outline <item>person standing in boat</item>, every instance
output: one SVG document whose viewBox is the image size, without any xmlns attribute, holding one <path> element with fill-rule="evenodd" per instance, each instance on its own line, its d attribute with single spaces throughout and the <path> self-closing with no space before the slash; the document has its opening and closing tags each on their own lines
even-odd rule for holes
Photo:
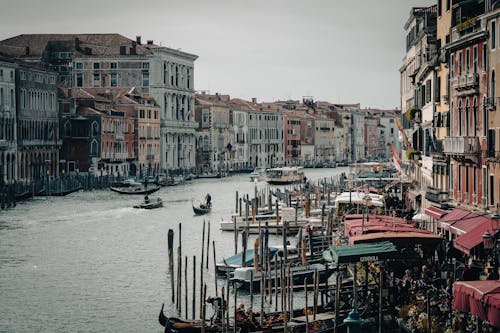
<svg viewBox="0 0 500 333">
<path fill-rule="evenodd" d="M 144 198 L 144 201 L 147 205 L 150 201 L 148 194 L 146 194 Z"/>
<path fill-rule="evenodd" d="M 211 206 L 211 197 L 209 193 L 208 192 L 205 198 L 205 200 L 206 208 L 210 208 Z"/>
</svg>

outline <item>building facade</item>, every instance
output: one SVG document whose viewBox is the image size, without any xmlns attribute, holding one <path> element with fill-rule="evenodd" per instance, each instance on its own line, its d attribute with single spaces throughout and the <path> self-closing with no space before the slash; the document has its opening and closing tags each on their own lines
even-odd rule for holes
<svg viewBox="0 0 500 333">
<path fill-rule="evenodd" d="M 17 65 L 10 61 L 0 59 L 0 186 L 7 184 L 12 184 L 17 178 L 17 133 L 16 110 L 16 75 Z"/>
</svg>

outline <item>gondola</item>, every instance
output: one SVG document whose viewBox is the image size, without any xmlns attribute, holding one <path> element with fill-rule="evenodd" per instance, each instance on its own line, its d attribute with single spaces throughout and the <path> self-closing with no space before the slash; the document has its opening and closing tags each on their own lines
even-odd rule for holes
<svg viewBox="0 0 500 333">
<path fill-rule="evenodd" d="M 207 321 L 204 328 L 203 328 L 203 324 L 201 320 L 196 321 L 192 321 L 182 320 L 178 318 L 172 317 L 166 317 L 163 312 L 164 304 L 162 306 L 159 316 L 159 322 L 161 326 L 165 327 L 164 333 L 200 333 L 204 330 L 207 332 L 221 332 L 221 327 L 217 325 L 211 325 Z"/>
<path fill-rule="evenodd" d="M 160 189 L 160 187 L 147 188 L 132 186 L 130 187 L 123 188 L 115 187 L 110 187 L 111 190 L 118 193 L 123 194 L 142 194 L 142 195 L 154 193 Z"/>
<path fill-rule="evenodd" d="M 69 188 L 62 188 L 50 189 L 47 191 L 44 187 L 44 190 L 37 193 L 36 195 L 39 196 L 65 196 L 74 192 L 76 192 L 83 188 L 80 185 Z"/>
<path fill-rule="evenodd" d="M 132 206 L 135 208 L 150 209 L 160 208 L 163 207 L 163 202 L 159 197 L 157 200 L 153 200 L 149 202 L 143 202 L 137 205 Z"/>
<path fill-rule="evenodd" d="M 194 210 L 195 215 L 201 215 L 208 214 L 211 210 L 211 206 L 208 207 L 194 206 L 194 204 L 192 204 L 193 212 Z"/>
</svg>

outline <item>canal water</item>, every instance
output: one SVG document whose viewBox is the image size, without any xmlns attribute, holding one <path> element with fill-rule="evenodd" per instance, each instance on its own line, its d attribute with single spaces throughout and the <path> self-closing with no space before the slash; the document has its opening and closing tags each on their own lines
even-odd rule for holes
<svg viewBox="0 0 500 333">
<path fill-rule="evenodd" d="M 227 219 L 235 209 L 235 191 L 253 196 L 255 184 L 249 181 L 249 175 L 242 174 L 220 179 L 199 179 L 173 187 L 166 187 L 151 195 L 153 199 L 159 196 L 163 198 L 166 207 L 154 210 L 142 210 L 132 208 L 142 197 L 121 195 L 110 191 L 79 192 L 63 197 L 39 197 L 19 204 L 14 208 L 0 212 L 0 332 L 163 332 L 157 318 L 162 302 L 167 315 L 178 315 L 171 301 L 170 276 L 168 270 L 167 234 L 169 229 L 175 230 L 174 249 L 178 246 L 178 225 L 182 222 L 182 256 L 188 256 L 188 275 L 192 275 L 193 256 L 197 257 L 197 277 L 199 278 L 203 220 L 211 222 L 211 241 L 215 240 L 217 258 L 234 254 L 234 235 L 230 232 L 220 232 L 218 223 L 222 218 Z M 213 211 L 207 216 L 194 216 L 190 205 L 203 199 L 208 192 L 212 195 Z M 306 169 L 306 176 L 312 181 L 326 177 L 335 177 L 342 172 L 347 172 L 347 168 L 329 169 Z M 214 294 L 213 253 L 210 247 L 209 269 L 204 272 L 209 296 Z M 265 188 L 266 183 L 258 182 L 257 189 Z M 191 299 L 192 284 L 189 280 L 189 303 Z M 199 285 L 196 285 L 197 301 L 199 303 Z M 219 293 L 224 281 L 219 279 Z M 269 241 L 279 244 L 280 238 Z M 188 316 L 191 317 L 191 303 Z M 212 309 L 207 309 L 208 317 Z"/>
</svg>

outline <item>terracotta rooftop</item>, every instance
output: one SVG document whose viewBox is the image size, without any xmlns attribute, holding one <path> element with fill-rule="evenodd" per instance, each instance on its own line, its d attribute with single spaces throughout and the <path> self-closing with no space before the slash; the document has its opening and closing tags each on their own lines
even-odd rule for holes
<svg viewBox="0 0 500 333">
<path fill-rule="evenodd" d="M 126 54 L 130 56 L 130 49 L 135 48 L 136 55 L 147 55 L 152 54 L 152 51 L 142 45 L 138 45 L 135 41 L 116 33 L 110 33 L 106 34 L 23 34 L 0 41 L 0 52 L 10 56 L 23 57 L 41 57 L 49 44 L 52 51 L 62 51 L 73 52 L 77 55 L 120 55 L 121 47 L 126 47 Z"/>
</svg>

